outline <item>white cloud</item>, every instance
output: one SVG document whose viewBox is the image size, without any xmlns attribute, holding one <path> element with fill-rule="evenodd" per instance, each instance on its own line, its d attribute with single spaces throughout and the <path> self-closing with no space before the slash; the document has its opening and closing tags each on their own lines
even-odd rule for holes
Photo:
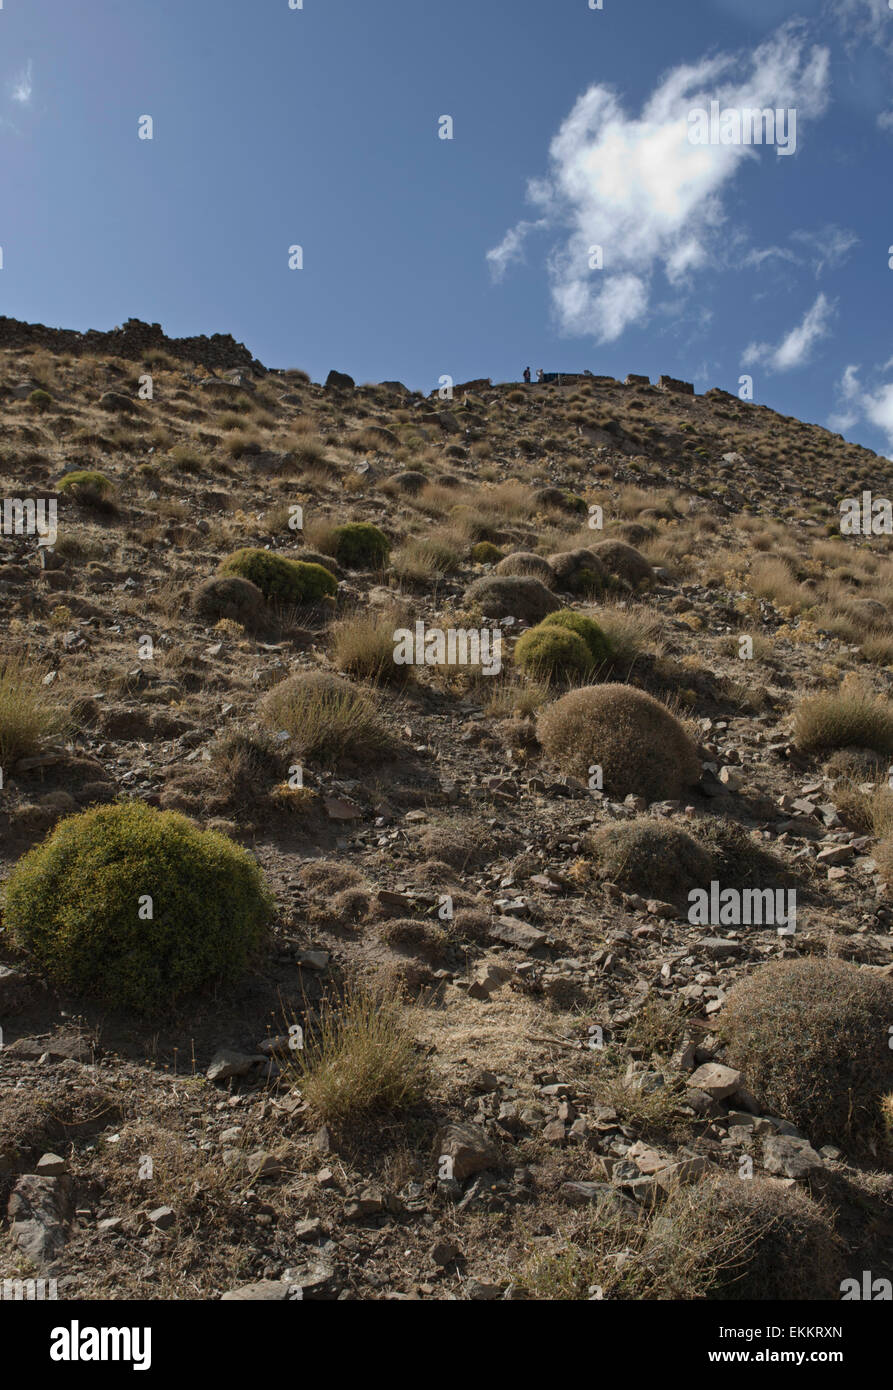
<svg viewBox="0 0 893 1390">
<path fill-rule="evenodd" d="M 877 117 L 877 124 L 881 130 L 893 132 L 893 107 L 890 110 L 879 113 Z"/>
<path fill-rule="evenodd" d="M 883 430 L 892 444 L 893 442 L 893 382 L 881 387 L 873 393 L 865 395 L 862 400 L 865 412 L 870 422 Z"/>
<path fill-rule="evenodd" d="M 851 429 L 862 420 L 866 420 L 882 430 L 893 446 L 893 382 L 883 384 L 871 390 L 865 390 L 861 385 L 858 365 L 847 365 L 836 388 L 836 393 L 844 408 L 828 417 L 829 428 L 839 431 Z M 893 358 L 879 368 L 880 373 L 889 370 L 893 364 Z"/>
<path fill-rule="evenodd" d="M 33 65 L 30 59 L 25 67 L 14 80 L 11 96 L 12 101 L 25 105 L 30 102 L 33 90 Z"/>
<path fill-rule="evenodd" d="M 673 69 L 664 77 L 637 116 L 627 115 L 613 89 L 595 84 L 579 98 L 551 142 L 549 176 L 528 183 L 528 198 L 542 213 L 538 223 L 520 221 L 487 257 L 498 279 L 518 256 L 532 226 L 558 229 L 564 239 L 547 258 L 553 305 L 561 328 L 572 334 L 592 334 L 601 342 L 611 341 L 648 314 L 653 274 L 661 270 L 673 286 L 690 286 L 692 272 L 709 265 L 717 230 L 724 220 L 722 192 L 745 162 L 769 156 L 746 145 L 694 145 L 688 139 L 690 111 L 718 99 L 721 107 L 796 108 L 799 117 L 820 115 L 827 105 L 829 54 L 824 47 L 805 51 L 802 25 L 791 22 L 747 57 L 743 77 L 730 76 L 742 61 L 723 55 Z M 590 248 L 602 247 L 604 269 L 590 269 Z"/>
<path fill-rule="evenodd" d="M 851 249 L 858 244 L 859 238 L 853 231 L 830 224 L 816 230 L 799 229 L 792 232 L 789 239 L 798 246 L 796 251 L 789 247 L 773 246 L 749 249 L 739 263 L 745 268 L 760 270 L 766 264 L 776 260 L 811 269 L 818 279 L 826 269 L 834 268 L 843 262 Z"/>
<path fill-rule="evenodd" d="M 537 229 L 545 225 L 544 221 L 534 222 L 523 221 L 507 232 L 502 242 L 487 253 L 487 259 L 490 263 L 492 276 L 495 281 L 502 281 L 510 263 L 524 260 L 523 247 L 524 240 L 529 231 Z"/>
<path fill-rule="evenodd" d="M 758 364 L 779 371 L 787 371 L 805 364 L 815 343 L 830 333 L 830 320 L 834 312 L 834 306 L 821 292 L 800 323 L 787 333 L 783 339 L 775 346 L 765 343 L 750 343 L 741 356 L 742 365 L 747 366 Z"/>
</svg>

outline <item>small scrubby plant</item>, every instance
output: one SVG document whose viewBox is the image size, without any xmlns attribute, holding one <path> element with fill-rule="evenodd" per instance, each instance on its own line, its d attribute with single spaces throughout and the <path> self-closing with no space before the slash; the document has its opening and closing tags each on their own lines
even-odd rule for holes
<svg viewBox="0 0 893 1390">
<path fill-rule="evenodd" d="M 625 580 L 634 588 L 649 586 L 654 580 L 654 573 L 651 565 L 639 551 L 623 542 L 606 540 L 593 545 L 592 550 L 595 556 L 608 572 Z"/>
<path fill-rule="evenodd" d="M 413 678 L 413 667 L 395 662 L 395 632 L 402 625 L 398 616 L 390 612 L 357 611 L 335 625 L 332 634 L 332 657 L 337 669 L 352 677 L 385 684 L 403 684 Z"/>
<path fill-rule="evenodd" d="M 592 595 L 602 591 L 609 587 L 612 581 L 607 569 L 590 549 L 578 548 L 568 551 L 556 552 L 547 558 L 553 574 L 553 586 L 561 590 L 580 595 Z"/>
<path fill-rule="evenodd" d="M 587 846 L 592 852 L 603 876 L 632 892 L 670 902 L 680 907 L 687 903 L 690 890 L 708 888 L 715 871 L 712 855 L 682 829 L 663 820 L 642 816 L 634 820 L 611 823 L 601 827 L 590 836 Z"/>
<path fill-rule="evenodd" d="M 226 558 L 220 566 L 220 573 L 237 575 L 255 585 L 267 599 L 282 603 L 303 604 L 317 603 L 337 592 L 337 582 L 331 573 L 319 565 L 293 560 L 259 548 L 242 548 Z"/>
<path fill-rule="evenodd" d="M 355 986 L 349 989 L 341 1001 L 324 1000 L 316 1025 L 307 1031 L 304 1048 L 294 1054 L 298 1082 L 302 1096 L 320 1118 L 342 1131 L 367 1123 L 379 1115 L 402 1111 L 418 1103 L 424 1092 L 426 1069 L 398 1000 L 369 987 Z"/>
<path fill-rule="evenodd" d="M 258 866 L 247 852 L 216 832 L 202 831 L 181 815 L 136 801 L 91 809 L 61 821 L 48 839 L 25 855 L 15 866 L 6 886 L 4 923 L 14 945 L 28 954 L 58 986 L 141 1013 L 153 1012 L 191 991 L 214 981 L 234 981 L 262 940 L 273 907 Z"/>
<path fill-rule="evenodd" d="M 336 676 L 319 671 L 298 673 L 279 683 L 267 693 L 262 708 L 264 720 L 273 730 L 289 732 L 302 756 L 332 763 L 343 757 L 366 759 L 378 757 L 391 750 L 393 742 L 378 713 L 378 706 L 373 696 Z"/>
<path fill-rule="evenodd" d="M 568 682 L 586 677 L 593 667 L 592 655 L 586 643 L 578 634 L 560 627 L 551 627 L 541 624 L 525 632 L 518 641 L 514 651 L 515 664 L 523 671 L 537 678 L 560 682 Z"/>
<path fill-rule="evenodd" d="M 728 1065 L 742 1069 L 748 1087 L 767 1110 L 799 1125 L 815 1144 L 847 1144 L 858 1149 L 875 1145 L 883 1131 L 882 1098 L 893 1091 L 893 1051 L 889 1046 L 889 1030 L 893 1012 L 893 983 L 852 963 L 832 958 L 771 961 L 735 984 L 718 1019 L 720 1035 L 726 1040 Z"/>
<path fill-rule="evenodd" d="M 853 746 L 871 749 L 885 756 L 893 755 L 893 703 L 873 692 L 869 686 L 857 680 L 844 681 L 839 690 L 824 692 L 805 698 L 796 709 L 794 720 L 794 735 L 797 746 L 807 753 Z"/>
<path fill-rule="evenodd" d="M 678 798 L 701 778 L 696 745 L 680 721 L 660 701 L 633 687 L 613 683 L 572 690 L 542 710 L 538 720 L 538 734 L 546 754 L 555 760 L 563 771 L 588 780 L 590 766 L 601 765 L 605 790 L 616 795 L 639 794 L 651 801 Z"/>
<path fill-rule="evenodd" d="M 18 656 L 0 657 L 0 767 L 8 770 L 17 759 L 34 753 L 43 738 L 62 732 L 65 726 L 65 717 L 43 683 L 45 671 L 29 662 L 24 656 Z"/>
<path fill-rule="evenodd" d="M 211 578 L 203 582 L 193 596 L 192 605 L 197 615 L 210 620 L 228 619 L 248 627 L 256 623 L 264 609 L 264 595 L 256 584 L 235 574 Z"/>
<path fill-rule="evenodd" d="M 488 541 L 480 541 L 473 546 L 470 553 L 470 557 L 473 562 L 479 564 L 497 564 L 503 559 L 503 553 L 499 547 Z"/>
<path fill-rule="evenodd" d="M 508 555 L 497 563 L 495 573 L 502 575 L 522 576 L 527 575 L 532 576 L 540 580 L 549 587 L 554 586 L 555 576 L 548 561 L 543 557 L 532 552 L 522 551 L 517 551 Z"/>
<path fill-rule="evenodd" d="M 468 604 L 478 608 L 486 617 L 499 618 L 511 616 L 517 620 L 536 623 L 560 606 L 552 592 L 538 579 L 532 576 L 515 576 L 497 575 L 493 573 L 475 580 L 466 591 L 465 599 Z"/>
</svg>

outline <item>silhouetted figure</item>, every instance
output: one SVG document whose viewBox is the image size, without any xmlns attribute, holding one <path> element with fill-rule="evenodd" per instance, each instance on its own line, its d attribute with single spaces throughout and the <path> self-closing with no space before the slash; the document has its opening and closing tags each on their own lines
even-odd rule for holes
<svg viewBox="0 0 893 1390">
<path fill-rule="evenodd" d="M 531 370 L 529 366 L 524 368 L 523 377 L 524 381 L 529 384 L 531 381 Z"/>
</svg>

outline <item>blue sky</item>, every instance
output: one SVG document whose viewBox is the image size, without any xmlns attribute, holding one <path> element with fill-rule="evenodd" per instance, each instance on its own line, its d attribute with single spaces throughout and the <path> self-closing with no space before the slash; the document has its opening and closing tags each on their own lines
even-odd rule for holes
<svg viewBox="0 0 893 1390">
<path fill-rule="evenodd" d="M 441 377 L 514 379 L 523 368 L 668 374 L 735 391 L 746 372 L 759 402 L 835 429 L 884 453 L 893 453 L 893 268 L 893 10 L 887 0 L 805 0 L 796 11 L 776 0 L 604 0 L 600 11 L 579 0 L 304 0 L 300 10 L 283 0 L 1 0 L 0 19 L 0 313 L 59 326 L 107 329 L 132 316 L 160 322 L 170 335 L 230 332 L 270 366 L 303 366 L 318 380 L 333 366 L 363 381 L 395 378 L 429 391 Z M 769 145 L 692 144 L 690 114 L 713 100 L 724 110 L 764 106 L 798 113 L 792 154 Z M 291 245 L 303 247 L 303 270 L 288 269 Z M 153 140 L 137 138 L 143 115 L 153 117 Z M 443 115 L 453 118 L 453 139 L 438 138 Z M 602 247 L 602 268 L 589 265 L 594 245 Z"/>
</svg>

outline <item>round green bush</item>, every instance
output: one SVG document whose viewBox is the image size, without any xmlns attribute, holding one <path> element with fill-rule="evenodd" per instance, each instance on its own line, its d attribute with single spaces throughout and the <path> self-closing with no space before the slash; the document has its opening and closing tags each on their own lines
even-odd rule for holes
<svg viewBox="0 0 893 1390">
<path fill-rule="evenodd" d="M 30 393 L 28 398 L 30 405 L 35 409 L 41 411 L 46 411 L 53 405 L 53 397 L 45 389 L 36 389 Z"/>
<path fill-rule="evenodd" d="M 561 627 L 574 633 L 584 641 L 595 663 L 600 665 L 609 660 L 612 654 L 610 643 L 606 635 L 593 619 L 569 609 L 561 609 L 549 615 L 543 620 L 543 624 Z"/>
<path fill-rule="evenodd" d="M 77 470 L 65 474 L 57 484 L 57 491 L 62 495 L 69 495 L 79 502 L 95 505 L 110 503 L 115 491 L 114 484 L 101 472 L 93 470 Z"/>
<path fill-rule="evenodd" d="M 136 801 L 94 808 L 62 820 L 46 840 L 26 854 L 14 867 L 6 888 L 4 923 L 14 945 L 27 953 L 60 988 L 96 997 L 139 1013 L 152 1013 L 184 994 L 214 981 L 231 981 L 239 975 L 262 939 L 273 906 L 254 858 L 219 833 L 200 830 L 179 813 L 158 810 Z"/>
<path fill-rule="evenodd" d="M 371 523 L 356 522 L 343 524 L 332 531 L 331 542 L 335 559 L 350 569 L 366 569 L 379 568 L 386 564 L 390 553 L 390 544 L 384 533 Z"/>
<path fill-rule="evenodd" d="M 519 640 L 514 650 L 515 661 L 519 668 L 529 675 L 553 681 L 569 681 L 577 677 L 586 675 L 592 670 L 593 660 L 589 648 L 583 639 L 574 632 L 557 627 L 547 627 L 543 624 L 525 632 Z"/>
<path fill-rule="evenodd" d="M 266 599 L 295 603 L 315 603 L 337 592 L 337 581 L 331 573 L 320 565 L 290 559 L 260 548 L 244 548 L 235 552 L 224 560 L 220 567 L 221 574 L 235 574 L 253 583 L 263 594 Z"/>
<path fill-rule="evenodd" d="M 471 551 L 471 558 L 474 563 L 485 564 L 496 564 L 503 559 L 503 552 L 490 541 L 481 541 L 474 545 Z"/>
</svg>

